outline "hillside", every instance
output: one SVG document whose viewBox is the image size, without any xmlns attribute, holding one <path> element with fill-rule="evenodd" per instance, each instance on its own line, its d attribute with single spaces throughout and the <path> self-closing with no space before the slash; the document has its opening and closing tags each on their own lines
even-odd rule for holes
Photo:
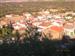
<svg viewBox="0 0 75 56">
<path fill-rule="evenodd" d="M 26 2 L 18 3 L 14 2 L 12 3 L 0 3 L 0 17 L 5 15 L 6 14 L 14 13 L 19 14 L 21 14 L 22 12 L 26 12 L 29 11 L 27 12 L 36 11 L 40 11 L 38 10 L 43 9 L 56 8 L 66 8 L 68 10 L 75 10 L 75 2 Z"/>
</svg>

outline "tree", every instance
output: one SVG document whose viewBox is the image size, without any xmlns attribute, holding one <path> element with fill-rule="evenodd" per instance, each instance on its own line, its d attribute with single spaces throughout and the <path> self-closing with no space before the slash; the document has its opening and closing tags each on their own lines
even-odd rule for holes
<svg viewBox="0 0 75 56">
<path fill-rule="evenodd" d="M 0 28 L 0 37 L 2 37 L 2 28 Z"/>
</svg>

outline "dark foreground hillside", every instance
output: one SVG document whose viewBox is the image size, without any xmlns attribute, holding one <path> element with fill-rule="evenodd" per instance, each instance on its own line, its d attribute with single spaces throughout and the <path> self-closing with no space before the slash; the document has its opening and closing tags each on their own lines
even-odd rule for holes
<svg viewBox="0 0 75 56">
<path fill-rule="evenodd" d="M 23 43 L 19 42 L 13 43 L 8 43 L 10 44 L 6 43 L 6 42 L 0 45 L 0 56 L 74 56 L 75 54 L 74 55 L 75 49 L 75 43 L 74 45 L 75 42 L 74 42 L 70 44 L 69 42 L 57 41 L 52 41 L 47 39 L 43 39 L 43 41 L 42 42 L 35 38 L 36 39 L 28 38 L 26 39 L 25 39 Z M 65 44 L 66 43 L 68 44 Z"/>
</svg>

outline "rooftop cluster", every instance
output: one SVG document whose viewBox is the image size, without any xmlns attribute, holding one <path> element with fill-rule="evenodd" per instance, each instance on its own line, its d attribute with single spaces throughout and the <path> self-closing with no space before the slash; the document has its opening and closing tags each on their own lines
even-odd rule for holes
<svg viewBox="0 0 75 56">
<path fill-rule="evenodd" d="M 24 36 L 35 35 L 34 31 L 35 33 L 35 31 L 41 33 L 42 37 L 41 38 L 46 36 L 47 37 L 50 39 L 62 39 L 63 34 L 64 35 L 66 35 L 70 36 L 71 39 L 74 39 L 75 37 L 75 12 L 71 11 L 63 12 L 61 12 L 57 9 L 51 9 L 49 10 L 42 10 L 38 12 L 31 12 L 33 13 L 26 12 L 21 15 L 17 15 L 13 14 L 6 15 L 0 19 L 0 29 L 6 28 L 8 25 L 12 26 L 13 29 L 12 34 L 13 34 L 17 31 L 18 31 L 20 35 Z M 65 9 L 61 9 L 64 11 L 65 11 Z M 30 33 L 27 33 L 28 30 Z"/>
</svg>

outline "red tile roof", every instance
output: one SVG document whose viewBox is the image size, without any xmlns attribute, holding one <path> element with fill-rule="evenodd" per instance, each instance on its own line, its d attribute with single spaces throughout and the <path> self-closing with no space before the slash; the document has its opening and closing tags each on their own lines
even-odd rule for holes
<svg viewBox="0 0 75 56">
<path fill-rule="evenodd" d="M 50 28 L 50 29 L 55 31 L 60 32 L 64 30 L 63 27 L 53 26 L 51 27 Z"/>
</svg>

